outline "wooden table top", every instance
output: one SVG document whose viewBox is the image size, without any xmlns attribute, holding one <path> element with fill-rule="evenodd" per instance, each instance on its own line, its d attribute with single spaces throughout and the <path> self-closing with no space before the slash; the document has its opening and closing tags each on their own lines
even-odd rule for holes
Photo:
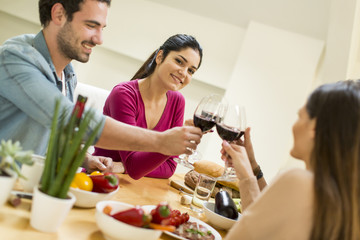
<svg viewBox="0 0 360 240">
<path fill-rule="evenodd" d="M 26 200 L 22 199 L 22 203 L 16 208 L 7 203 L 0 208 L 0 239 L 9 240 L 16 240 L 20 239 L 33 240 L 89 240 L 106 240 L 96 223 L 95 216 L 95 208 L 85 209 L 74 207 L 64 221 L 56 233 L 44 233 L 33 229 L 30 225 L 30 216 L 31 200 Z M 180 204 L 180 200 L 181 196 L 177 190 L 170 186 L 170 179 L 166 179 L 143 178 L 139 180 L 133 180 L 128 175 L 120 174 L 120 190 L 110 199 L 136 205 L 156 205 L 162 201 L 167 201 L 173 209 L 178 209 L 182 212 L 187 212 L 192 216 L 197 218 L 207 223 L 206 217 L 197 215 L 191 211 L 188 207 Z M 175 174 L 171 179 L 178 180 L 184 179 L 182 174 Z M 165 240 L 175 239 L 163 233 L 159 239 Z M 226 232 L 215 228 L 223 238 L 226 234 Z"/>
</svg>

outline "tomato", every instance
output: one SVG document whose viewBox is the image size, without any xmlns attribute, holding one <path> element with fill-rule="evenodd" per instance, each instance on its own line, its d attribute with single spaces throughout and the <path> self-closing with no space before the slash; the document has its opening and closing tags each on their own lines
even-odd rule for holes
<svg viewBox="0 0 360 240">
<path fill-rule="evenodd" d="M 87 175 L 85 173 L 81 172 L 82 173 L 76 173 L 76 174 L 71 184 L 75 184 L 79 189 L 87 191 L 92 191 L 93 187 L 93 183 L 91 178 Z"/>
<path fill-rule="evenodd" d="M 90 175 L 92 176 L 97 175 L 103 175 L 101 172 L 97 171 L 93 171 Z"/>
<path fill-rule="evenodd" d="M 176 227 L 180 225 L 181 223 L 182 225 L 182 220 L 180 216 L 176 216 L 172 219 L 174 219 L 175 225 Z"/>
<path fill-rule="evenodd" d="M 187 213 L 183 213 L 182 216 L 184 219 L 186 223 L 188 221 L 190 217 L 188 213 L 186 212 Z"/>
<path fill-rule="evenodd" d="M 161 224 L 164 225 L 169 225 L 176 226 L 176 224 L 175 219 L 171 217 L 172 218 L 169 218 L 162 220 Z"/>
<path fill-rule="evenodd" d="M 165 225 L 171 225 L 177 227 L 182 224 L 188 221 L 190 217 L 188 213 L 182 213 L 178 210 L 176 209 L 171 209 L 171 212 L 169 217 L 164 219 L 162 219 L 160 224 Z M 155 210 L 154 208 L 151 212 L 152 216 L 156 210 Z M 154 222 L 154 219 L 151 221 Z"/>
<path fill-rule="evenodd" d="M 181 214 L 181 212 L 179 210 L 175 209 L 173 211 L 172 209 L 171 216 L 174 217 L 182 215 Z"/>
</svg>

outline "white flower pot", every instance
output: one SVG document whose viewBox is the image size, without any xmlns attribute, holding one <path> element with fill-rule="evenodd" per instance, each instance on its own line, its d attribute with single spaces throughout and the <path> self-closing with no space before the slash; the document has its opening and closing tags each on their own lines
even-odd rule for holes
<svg viewBox="0 0 360 240">
<path fill-rule="evenodd" d="M 7 200 L 9 198 L 10 192 L 12 189 L 14 185 L 18 175 L 14 174 L 11 176 L 0 176 L 0 207 L 4 205 L 4 204 Z"/>
<path fill-rule="evenodd" d="M 23 164 L 21 168 L 21 174 L 27 179 L 21 178 L 19 178 L 19 181 L 23 188 L 25 192 L 32 192 L 34 188 L 34 186 L 38 185 L 40 181 L 44 167 L 45 157 L 33 154 L 32 157 L 33 162 L 34 160 L 34 164 L 30 166 L 28 165 Z"/>
<path fill-rule="evenodd" d="M 68 214 L 75 202 L 76 198 L 72 193 L 68 193 L 69 199 L 64 199 L 56 198 L 48 195 L 44 193 L 39 190 L 38 186 L 34 186 L 33 197 L 31 210 L 30 225 L 34 228 L 40 231 L 45 232 L 56 232 Z"/>
</svg>

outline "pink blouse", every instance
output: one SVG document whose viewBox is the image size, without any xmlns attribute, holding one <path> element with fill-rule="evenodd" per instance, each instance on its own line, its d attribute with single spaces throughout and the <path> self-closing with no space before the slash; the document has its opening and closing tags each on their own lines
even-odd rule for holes
<svg viewBox="0 0 360 240">
<path fill-rule="evenodd" d="M 134 179 L 140 179 L 141 177 L 168 178 L 174 174 L 177 164 L 173 159 L 174 156 L 167 156 L 159 153 L 147 152 L 125 151 L 118 151 L 95 148 L 94 155 L 111 157 L 115 161 L 121 161 L 124 165 L 125 171 Z M 147 128 L 145 113 L 145 107 L 139 90 L 138 81 L 134 80 L 118 84 L 114 87 L 106 101 L 103 110 L 104 114 L 122 122 L 138 127 Z M 185 100 L 181 93 L 173 91 L 167 91 L 167 102 L 163 113 L 158 123 L 152 130 L 159 131 L 164 131 L 171 128 L 183 125 L 184 116 Z"/>
</svg>

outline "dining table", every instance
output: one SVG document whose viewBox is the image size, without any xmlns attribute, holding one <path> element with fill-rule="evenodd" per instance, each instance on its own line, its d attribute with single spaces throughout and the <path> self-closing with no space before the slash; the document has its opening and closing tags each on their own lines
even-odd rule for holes
<svg viewBox="0 0 360 240">
<path fill-rule="evenodd" d="M 105 240 L 105 237 L 97 225 L 95 217 L 96 208 L 83 208 L 73 207 L 57 231 L 53 233 L 49 233 L 41 232 L 31 227 L 30 222 L 31 204 L 31 200 L 27 199 L 22 199 L 21 204 L 15 207 L 8 203 L 0 207 L 0 239 L 7 240 L 17 240 L 21 239 L 32 240 Z M 161 202 L 167 201 L 171 208 L 180 210 L 182 212 L 187 212 L 192 216 L 210 225 L 204 214 L 200 214 L 192 212 L 188 205 L 182 205 L 180 201 L 182 192 L 174 188 L 170 184 L 171 180 L 176 181 L 183 181 L 184 174 L 176 173 L 169 179 L 160 179 L 144 177 L 138 180 L 133 179 L 126 174 L 119 174 L 119 190 L 110 200 L 123 202 L 134 205 L 156 205 Z M 164 240 L 175 239 L 163 232 L 159 239 Z M 217 230 L 222 237 L 226 237 L 226 231 L 212 227 Z M 14 189 L 21 191 L 21 186 L 17 183 Z"/>
</svg>

